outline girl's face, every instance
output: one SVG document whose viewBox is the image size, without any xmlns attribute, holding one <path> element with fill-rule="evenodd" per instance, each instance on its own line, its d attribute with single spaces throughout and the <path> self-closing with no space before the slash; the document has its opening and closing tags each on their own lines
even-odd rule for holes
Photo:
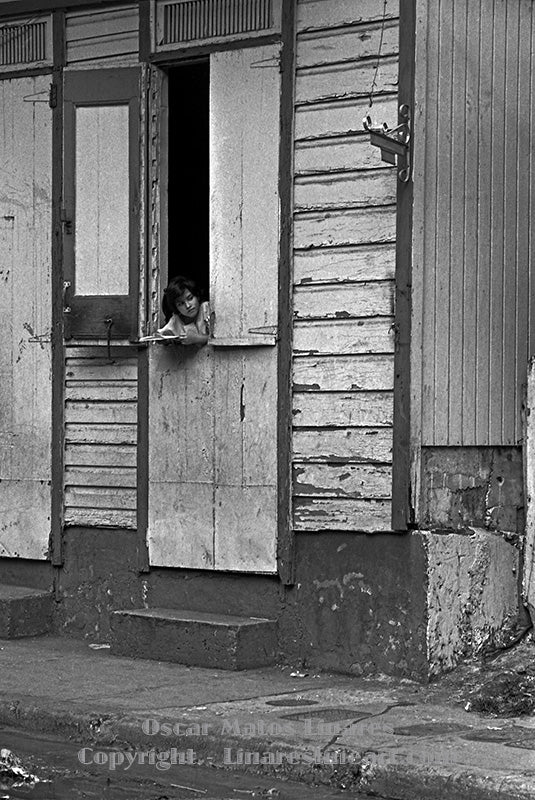
<svg viewBox="0 0 535 800">
<path fill-rule="evenodd" d="M 186 289 L 179 298 L 176 305 L 176 308 L 180 316 L 186 320 L 191 321 L 195 320 L 199 311 L 200 306 L 199 299 L 188 289 Z"/>
</svg>

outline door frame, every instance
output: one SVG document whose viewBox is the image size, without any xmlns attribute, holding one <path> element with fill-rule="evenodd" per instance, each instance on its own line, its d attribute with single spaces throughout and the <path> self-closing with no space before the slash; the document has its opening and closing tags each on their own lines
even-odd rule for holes
<svg viewBox="0 0 535 800">
<path fill-rule="evenodd" d="M 413 175 L 405 184 L 398 179 L 397 188 L 395 307 L 394 405 L 393 428 L 392 524 L 392 529 L 398 532 L 414 527 L 417 504 L 419 457 L 419 445 L 415 445 L 413 423 L 416 418 L 411 400 L 411 364 L 413 288 L 412 282 L 413 232 Z M 409 107 L 411 130 L 414 125 L 416 4 L 416 0 L 400 0 L 398 119 L 398 125 L 406 121 L 400 112 L 402 104 Z M 413 135 L 409 139 L 410 163 L 413 164 Z"/>
<path fill-rule="evenodd" d="M 52 16 L 53 35 L 52 110 L 52 335 L 52 410 L 51 521 L 50 555 L 53 567 L 61 567 L 64 559 L 63 548 L 64 490 L 63 492 L 65 431 L 64 420 L 65 370 L 63 260 L 63 239 L 61 206 L 63 194 L 63 69 L 65 65 L 65 12 L 56 10 Z"/>
<path fill-rule="evenodd" d="M 295 545 L 291 511 L 291 486 L 292 376 L 291 365 L 292 343 L 292 286 L 293 134 L 294 126 L 293 103 L 295 75 L 295 3 L 291 0 L 283 0 L 281 42 L 281 80 L 279 154 L 279 199 L 280 203 L 278 328 L 279 332 L 277 374 L 277 570 L 281 582 L 287 586 L 295 581 Z M 160 170 L 167 146 L 165 133 L 167 122 L 166 91 L 161 68 L 176 66 L 220 50 L 260 46 L 264 41 L 259 38 L 221 45 L 201 45 L 191 48 L 188 52 L 151 60 L 145 66 L 148 72 L 148 83 L 145 134 L 147 141 L 147 153 L 145 174 L 146 190 L 145 229 L 147 233 L 145 291 L 145 332 L 154 328 L 158 318 L 162 273 L 167 267 L 165 207 L 161 197 Z M 148 352 L 146 347 L 139 356 L 138 481 L 138 503 L 139 569 L 146 572 L 149 568 L 147 548 L 149 483 L 148 478 L 149 426 L 149 383 Z M 140 32 L 140 53 L 147 58 L 150 48 L 145 40 L 150 33 L 145 14 L 144 23 Z M 154 238 L 154 222 L 159 234 Z M 156 164 L 156 175 L 151 169 Z"/>
</svg>

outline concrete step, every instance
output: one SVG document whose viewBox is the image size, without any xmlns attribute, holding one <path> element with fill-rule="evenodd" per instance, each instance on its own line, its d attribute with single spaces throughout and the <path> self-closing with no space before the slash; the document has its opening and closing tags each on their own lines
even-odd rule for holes
<svg viewBox="0 0 535 800">
<path fill-rule="evenodd" d="M 233 670 L 252 668 L 274 664 L 277 651 L 277 621 L 192 611 L 161 608 L 117 610 L 112 615 L 112 631 L 111 654 L 173 662 L 194 666 Z"/>
<path fill-rule="evenodd" d="M 52 623 L 53 601 L 52 591 L 12 585 L 0 584 L 0 639 L 11 639 L 39 635 L 50 632 Z"/>
</svg>

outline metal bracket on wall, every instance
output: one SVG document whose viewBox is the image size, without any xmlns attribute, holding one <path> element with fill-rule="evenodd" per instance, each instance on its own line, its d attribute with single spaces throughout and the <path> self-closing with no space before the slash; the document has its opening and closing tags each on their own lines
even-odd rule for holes
<svg viewBox="0 0 535 800">
<path fill-rule="evenodd" d="M 406 183 L 410 180 L 411 174 L 410 141 L 411 128 L 410 107 L 406 104 L 401 104 L 398 110 L 400 123 L 395 128 L 389 129 L 384 122 L 382 126 L 375 126 L 370 116 L 366 116 L 363 121 L 364 128 L 370 135 L 370 144 L 380 148 L 382 160 L 397 167 L 398 178 L 402 183 Z"/>
</svg>

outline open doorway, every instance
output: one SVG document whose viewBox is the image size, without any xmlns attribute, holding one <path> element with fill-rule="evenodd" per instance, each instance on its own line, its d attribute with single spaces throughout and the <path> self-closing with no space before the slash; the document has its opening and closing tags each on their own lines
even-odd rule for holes
<svg viewBox="0 0 535 800">
<path fill-rule="evenodd" d="M 208 299 L 209 285 L 209 152 L 209 61 L 202 61 L 169 68 L 168 74 L 168 242 L 168 281 L 179 274 L 194 280 L 203 291 L 204 299 Z"/>
</svg>

